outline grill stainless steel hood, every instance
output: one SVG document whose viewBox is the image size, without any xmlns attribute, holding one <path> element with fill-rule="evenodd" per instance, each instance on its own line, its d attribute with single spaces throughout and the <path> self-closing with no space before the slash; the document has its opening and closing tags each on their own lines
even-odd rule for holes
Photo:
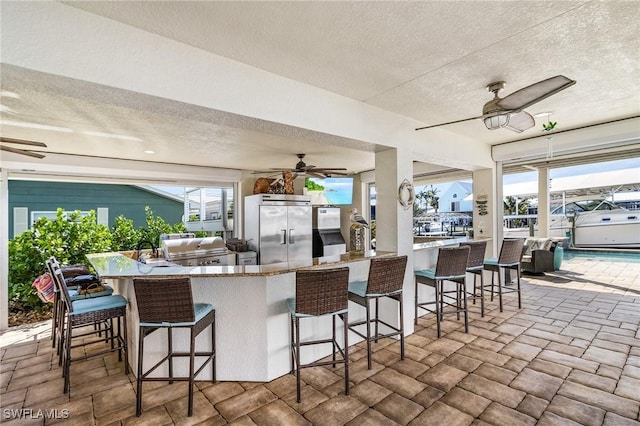
<svg viewBox="0 0 640 426">
<path fill-rule="evenodd" d="M 219 237 L 207 237 L 204 238 L 169 239 L 163 240 L 161 248 L 163 255 L 168 261 L 185 266 L 229 265 L 235 265 L 235 255 L 228 250 L 223 239 Z"/>
</svg>

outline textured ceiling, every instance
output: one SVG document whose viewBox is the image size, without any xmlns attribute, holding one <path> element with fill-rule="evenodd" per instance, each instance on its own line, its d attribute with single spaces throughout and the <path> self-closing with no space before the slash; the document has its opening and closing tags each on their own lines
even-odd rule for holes
<svg viewBox="0 0 640 426">
<path fill-rule="evenodd" d="M 507 81 L 503 96 L 532 83 L 561 73 L 577 81 L 576 85 L 527 109 L 531 114 L 554 111 L 550 118 L 563 130 L 638 115 L 640 111 L 640 2 L 527 1 L 333 2 L 150 2 L 72 1 L 67 5 L 143 30 L 389 111 L 430 125 L 480 115 L 483 104 L 492 98 L 485 85 L 497 80 Z M 48 132 L 46 140 L 52 152 L 91 151 L 93 155 L 255 170 L 295 165 L 295 152 L 307 152 L 306 163 L 324 167 L 347 167 L 351 172 L 373 169 L 375 147 L 313 131 L 307 131 L 167 100 L 3 65 L 2 89 L 20 92 L 21 99 L 2 98 L 2 104 L 20 112 L 22 120 L 110 133 L 139 135 L 156 153 L 153 158 L 127 148 L 133 143 L 85 135 L 71 138 L 63 133 Z M 520 135 L 507 130 L 487 131 L 479 120 L 446 126 L 452 137 L 459 134 L 490 145 L 539 134 L 542 116 L 534 128 Z M 42 131 L 3 125 L 2 136 L 42 140 Z M 2 113 L 3 120 L 18 120 L 15 115 Z"/>
</svg>

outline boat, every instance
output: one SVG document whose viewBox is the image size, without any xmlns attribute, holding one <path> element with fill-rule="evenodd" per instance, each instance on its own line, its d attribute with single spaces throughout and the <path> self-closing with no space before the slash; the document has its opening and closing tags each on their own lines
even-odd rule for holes
<svg viewBox="0 0 640 426">
<path fill-rule="evenodd" d="M 640 248 L 640 212 L 631 211 L 607 200 L 588 199 L 588 200 L 573 201 L 557 207 L 552 210 L 549 220 L 549 237 L 569 237 L 573 247 L 613 248 Z M 505 237 L 528 236 L 530 228 L 514 228 L 507 226 L 505 230 Z M 531 221 L 537 215 L 513 215 L 505 217 L 505 224 Z"/>
</svg>

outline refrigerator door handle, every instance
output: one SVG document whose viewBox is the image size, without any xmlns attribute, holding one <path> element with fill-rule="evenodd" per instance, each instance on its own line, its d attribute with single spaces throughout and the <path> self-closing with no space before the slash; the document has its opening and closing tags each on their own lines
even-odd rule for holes
<svg viewBox="0 0 640 426">
<path fill-rule="evenodd" d="M 289 244 L 294 244 L 295 242 L 294 233 L 294 229 L 289 229 Z"/>
<path fill-rule="evenodd" d="M 286 244 L 286 233 L 287 233 L 286 229 L 281 229 L 281 233 L 280 244 L 282 245 Z"/>
</svg>

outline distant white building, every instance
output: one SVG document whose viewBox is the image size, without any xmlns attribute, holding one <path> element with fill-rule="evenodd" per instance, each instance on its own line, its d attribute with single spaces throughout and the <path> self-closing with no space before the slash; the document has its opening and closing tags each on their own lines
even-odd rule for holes
<svg viewBox="0 0 640 426">
<path fill-rule="evenodd" d="M 441 194 L 439 200 L 439 212 L 445 213 L 452 212 L 472 212 L 473 210 L 472 184 L 468 182 L 453 182 L 448 189 Z"/>
</svg>

